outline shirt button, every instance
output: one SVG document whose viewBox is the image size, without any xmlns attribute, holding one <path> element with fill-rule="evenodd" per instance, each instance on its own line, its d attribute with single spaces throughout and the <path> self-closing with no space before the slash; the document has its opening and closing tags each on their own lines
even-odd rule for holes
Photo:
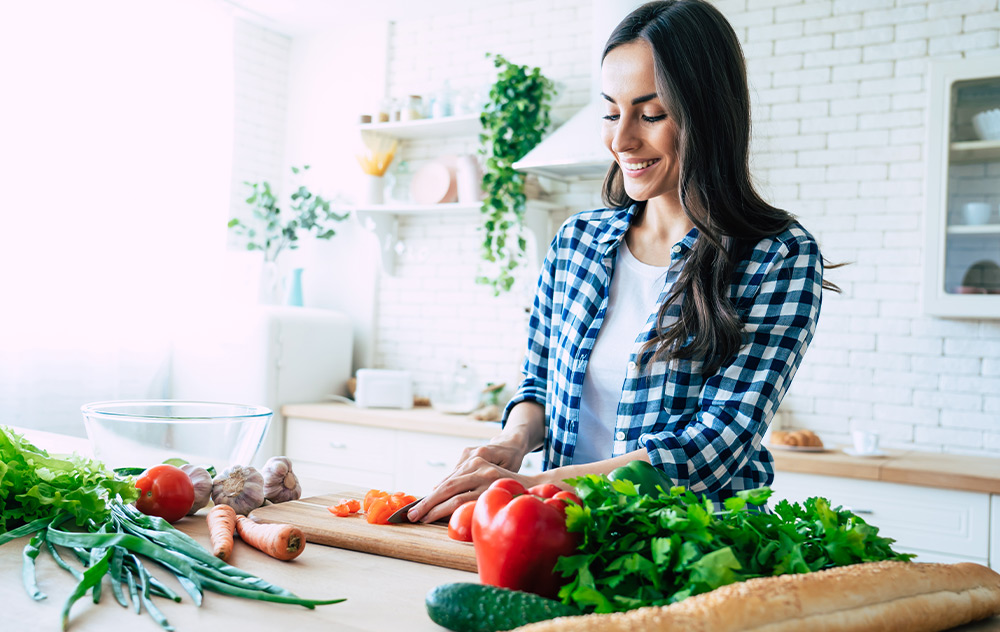
<svg viewBox="0 0 1000 632">
<path fill-rule="evenodd" d="M 675 244 L 671 249 L 673 253 L 680 253 L 682 249 L 682 248 L 679 244 Z"/>
<path fill-rule="evenodd" d="M 624 441 L 626 437 L 625 433 L 622 431 L 618 431 L 615 436 L 617 441 Z"/>
<path fill-rule="evenodd" d="M 628 364 L 628 368 L 630 371 L 634 371 L 635 370 L 637 366 L 635 362 L 631 361 Z"/>
</svg>

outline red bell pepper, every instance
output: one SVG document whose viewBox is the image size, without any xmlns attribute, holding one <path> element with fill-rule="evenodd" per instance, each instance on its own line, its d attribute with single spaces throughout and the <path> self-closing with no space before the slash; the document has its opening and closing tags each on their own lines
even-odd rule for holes
<svg viewBox="0 0 1000 632">
<path fill-rule="evenodd" d="M 498 479 L 477 499 L 472 521 L 472 538 L 475 549 L 480 580 L 484 584 L 534 593 L 555 599 L 564 579 L 553 571 L 558 557 L 575 554 L 578 534 L 568 532 L 565 523 L 565 502 L 580 502 L 573 493 L 563 491 L 554 485 L 537 486 L 528 491 L 514 479 Z"/>
</svg>

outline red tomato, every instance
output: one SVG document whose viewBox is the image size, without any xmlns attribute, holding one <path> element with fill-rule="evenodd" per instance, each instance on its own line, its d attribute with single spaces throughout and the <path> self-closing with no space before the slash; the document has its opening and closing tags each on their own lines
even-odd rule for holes
<svg viewBox="0 0 1000 632">
<path fill-rule="evenodd" d="M 567 501 L 582 506 L 582 502 L 578 496 L 575 493 L 561 490 L 553 496 L 554 499 Z"/>
<path fill-rule="evenodd" d="M 505 490 L 515 497 L 527 493 L 527 491 L 520 482 L 511 478 L 501 478 L 493 482 L 488 489 L 501 489 Z"/>
<path fill-rule="evenodd" d="M 461 505 L 452 515 L 449 521 L 448 528 L 448 534 L 450 538 L 461 541 L 468 542 L 472 542 L 472 517 L 476 505 L 476 501 L 472 500 Z"/>
<path fill-rule="evenodd" d="M 553 498 L 555 495 L 563 490 L 554 484 L 548 483 L 536 485 L 527 490 L 527 492 L 535 496 L 546 498 Z"/>
<path fill-rule="evenodd" d="M 136 486 L 140 491 L 140 496 L 135 505 L 144 514 L 158 516 L 172 523 L 184 517 L 194 504 L 194 491 L 190 478 L 184 471 L 172 465 L 162 464 L 147 469 L 136 481 Z"/>
</svg>

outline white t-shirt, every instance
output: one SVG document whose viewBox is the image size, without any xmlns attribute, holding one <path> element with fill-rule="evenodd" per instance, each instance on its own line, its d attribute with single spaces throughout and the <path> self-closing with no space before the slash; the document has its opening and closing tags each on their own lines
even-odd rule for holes
<svg viewBox="0 0 1000 632">
<path fill-rule="evenodd" d="M 641 262 L 633 256 L 623 238 L 618 248 L 605 317 L 590 355 L 583 386 L 577 440 L 572 463 L 587 463 L 611 458 L 617 413 L 628 364 L 636 339 L 657 307 L 669 266 L 652 266 Z"/>
</svg>

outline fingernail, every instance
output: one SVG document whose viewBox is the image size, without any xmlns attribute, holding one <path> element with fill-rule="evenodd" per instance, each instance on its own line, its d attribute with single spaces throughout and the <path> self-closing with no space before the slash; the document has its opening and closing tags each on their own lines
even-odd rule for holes
<svg viewBox="0 0 1000 632">
<path fill-rule="evenodd" d="M 407 516 L 408 518 L 411 522 L 415 520 L 416 516 L 418 515 L 415 509 L 412 509 L 407 512 Z"/>
</svg>

